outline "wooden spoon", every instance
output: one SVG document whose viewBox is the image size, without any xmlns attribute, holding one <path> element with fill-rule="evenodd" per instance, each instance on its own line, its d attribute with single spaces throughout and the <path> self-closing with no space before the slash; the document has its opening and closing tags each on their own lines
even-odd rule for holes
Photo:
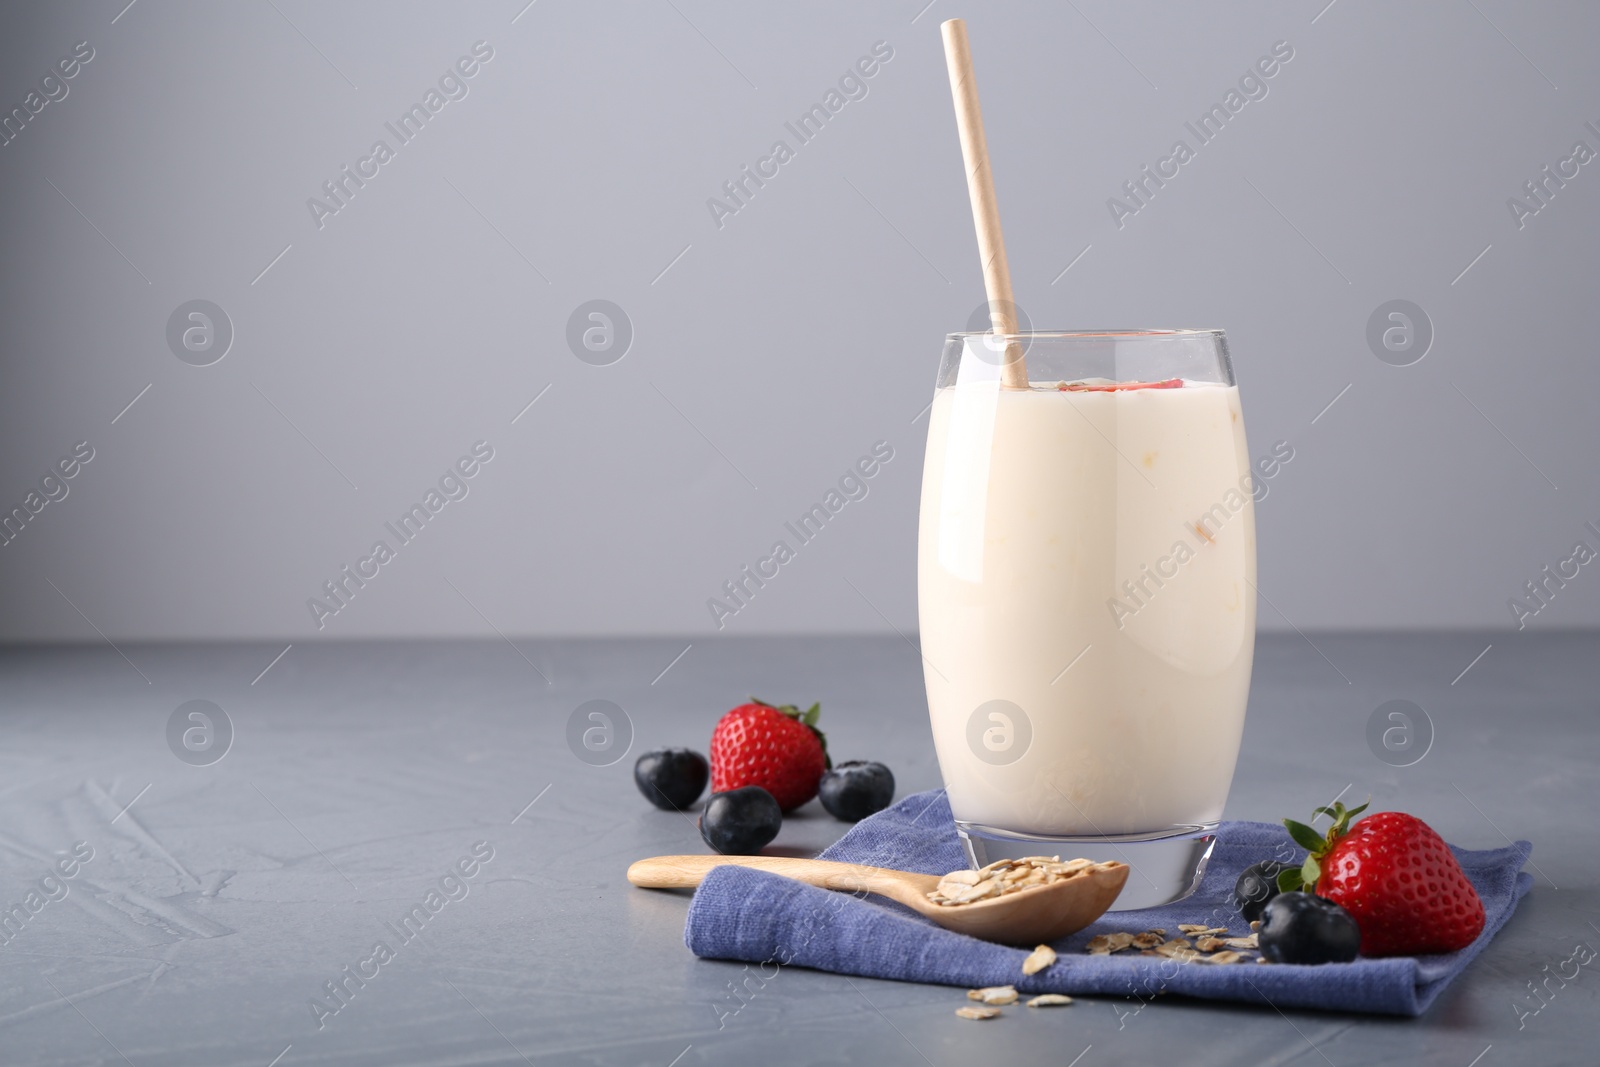
<svg viewBox="0 0 1600 1067">
<path fill-rule="evenodd" d="M 626 876 L 632 885 L 648 888 L 695 888 L 715 867 L 731 865 L 766 871 L 824 889 L 852 892 L 862 891 L 892 899 L 949 930 L 988 941 L 1025 946 L 1053 941 L 1085 928 L 1109 908 L 1125 884 L 1130 869 L 1123 863 L 1110 863 L 1088 868 L 1055 882 L 961 905 L 940 905 L 926 896 L 940 883 L 941 876 L 838 862 L 795 858 L 706 855 L 677 855 L 643 859 L 631 865 Z"/>
</svg>

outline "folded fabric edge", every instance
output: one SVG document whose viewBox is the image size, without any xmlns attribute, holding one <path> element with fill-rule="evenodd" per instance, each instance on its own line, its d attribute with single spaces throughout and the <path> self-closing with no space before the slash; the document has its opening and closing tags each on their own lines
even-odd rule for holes
<svg viewBox="0 0 1600 1067">
<path fill-rule="evenodd" d="M 1011 983 L 1024 993 L 1058 992 L 1087 997 L 1128 998 L 1143 1002 L 1160 993 L 1217 1001 L 1238 1001 L 1271 1007 L 1412 1017 L 1422 1013 L 1412 957 L 1370 961 L 1355 980 L 1345 985 L 1346 999 L 1330 1004 L 1329 990 L 1281 988 L 1277 981 L 1293 972 L 1316 972 L 1316 968 L 1272 965 L 1272 975 L 1254 975 L 1243 965 L 1217 969 L 1198 964 L 1169 964 L 1177 969 L 1167 975 L 1168 961 L 1125 960 L 1118 970 L 1081 971 L 1068 956 L 1066 968 L 1024 978 L 1019 967 L 1026 952 L 927 927 L 916 919 L 763 872 L 731 867 L 717 869 L 705 882 L 718 902 L 697 910 L 694 903 L 685 928 L 685 943 L 697 957 L 780 967 L 797 966 L 825 972 L 962 989 Z M 815 928 L 812 920 L 826 911 L 846 915 L 850 944 L 867 934 L 886 950 L 851 958 L 848 971 L 838 969 L 838 940 Z M 748 908 L 761 909 L 761 922 L 741 922 Z M 793 922 L 787 915 L 790 907 L 810 914 Z M 789 939 L 807 928 L 811 935 Z M 917 948 L 900 955 L 896 948 Z"/>
<path fill-rule="evenodd" d="M 782 896 L 793 889 L 816 895 L 812 915 L 848 906 L 851 897 L 799 885 L 771 875 L 728 867 L 713 873 L 691 903 L 684 930 L 685 944 L 697 957 L 806 967 L 826 972 L 959 987 L 1015 981 L 1019 951 L 991 945 L 984 948 L 1009 955 L 991 979 L 922 968 L 889 967 L 869 957 L 852 959 L 846 963 L 825 953 L 797 951 L 780 944 L 786 920 L 778 914 Z M 1392 978 L 1395 967 L 1406 973 L 1405 982 L 1386 986 L 1375 1003 L 1376 989 L 1363 989 L 1362 1003 L 1330 1006 L 1320 992 L 1303 1004 L 1295 993 L 1274 988 L 1269 997 L 1249 975 L 1240 974 L 1225 992 L 1212 983 L 1190 992 L 1184 980 L 1164 985 L 1165 992 L 1205 999 L 1225 998 L 1260 1004 L 1342 1012 L 1365 1012 L 1412 1018 L 1421 1015 L 1506 923 L 1533 881 L 1521 868 L 1532 854 L 1531 842 L 1519 840 L 1501 848 L 1473 850 L 1449 846 L 1465 870 L 1474 875 L 1513 875 L 1509 890 L 1474 944 L 1455 957 L 1402 957 L 1381 961 Z M 872 830 L 896 836 L 920 824 L 931 830 L 940 820 L 924 818 L 946 805 L 942 789 L 905 796 L 891 808 L 861 823 L 821 854 L 825 858 L 871 862 L 879 857 L 854 855 L 856 851 L 879 852 Z M 1218 829 L 1223 844 L 1248 847 L 1263 841 L 1286 838 L 1286 832 L 1276 823 L 1231 820 Z M 910 927 L 905 936 L 925 939 L 964 938 L 933 929 L 894 908 L 870 906 L 854 918 L 858 925 L 892 920 Z M 1031 987 L 1031 983 L 1017 983 L 1033 992 L 1069 992 L 1075 995 L 1121 997 L 1130 995 L 1126 988 L 1095 990 L 1080 982 L 1073 989 Z M 718 887 L 719 875 L 737 870 L 741 876 L 756 876 L 733 893 Z M 709 914 L 701 901 L 714 901 L 721 915 Z M 924 944 L 923 961 L 939 954 Z M 740 906 L 729 913 L 730 898 Z"/>
</svg>

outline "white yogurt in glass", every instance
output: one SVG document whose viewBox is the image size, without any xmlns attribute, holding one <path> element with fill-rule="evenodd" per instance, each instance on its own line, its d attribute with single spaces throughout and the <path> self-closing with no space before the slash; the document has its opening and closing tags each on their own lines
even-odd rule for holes
<svg viewBox="0 0 1600 1067">
<path fill-rule="evenodd" d="M 1244 427 L 1237 386 L 1184 380 L 1182 387 L 1071 391 L 1040 381 L 1027 390 L 1002 389 L 997 381 L 975 381 L 939 388 L 932 405 L 921 502 L 918 574 L 921 639 L 934 740 L 956 821 L 1038 836 L 1147 834 L 1217 823 L 1228 793 L 1243 727 L 1255 632 L 1255 529 Z"/>
</svg>

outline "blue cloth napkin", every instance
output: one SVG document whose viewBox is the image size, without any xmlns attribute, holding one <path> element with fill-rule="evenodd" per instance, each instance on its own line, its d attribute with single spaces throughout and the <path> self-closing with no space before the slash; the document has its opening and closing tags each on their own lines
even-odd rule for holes
<svg viewBox="0 0 1600 1067">
<path fill-rule="evenodd" d="M 946 931 L 899 905 L 876 898 L 822 890 L 764 872 L 732 866 L 716 868 L 699 887 L 689 909 L 684 939 L 696 956 L 777 965 L 795 965 L 843 974 L 969 987 L 1012 984 L 1025 995 L 1049 992 L 1134 998 L 1128 1010 L 1137 1011 L 1157 992 L 1292 1007 L 1420 1016 L 1508 920 L 1533 878 L 1521 870 L 1532 849 L 1528 841 L 1485 852 L 1451 848 L 1484 903 L 1487 926 L 1471 946 L 1452 954 L 1374 959 L 1322 966 L 1184 963 L 1132 953 L 1087 956 L 1084 946 L 1093 934 L 1163 927 L 1175 938 L 1180 922 L 1227 926 L 1231 937 L 1250 932 L 1230 901 L 1233 887 L 1244 867 L 1268 858 L 1303 860 L 1303 850 L 1290 851 L 1282 826 L 1253 822 L 1224 822 L 1199 891 L 1177 904 L 1107 915 L 1087 929 L 1054 944 L 1059 962 L 1028 978 L 1020 969 L 1027 952 Z M 968 866 L 943 790 L 912 795 L 858 824 L 820 858 L 940 874 Z"/>
</svg>

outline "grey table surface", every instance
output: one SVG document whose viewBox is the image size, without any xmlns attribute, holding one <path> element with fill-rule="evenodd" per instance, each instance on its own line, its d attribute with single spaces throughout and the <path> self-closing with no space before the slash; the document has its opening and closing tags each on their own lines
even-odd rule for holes
<svg viewBox="0 0 1600 1067">
<path fill-rule="evenodd" d="M 1341 790 L 1421 815 L 1452 842 L 1474 848 L 1532 839 L 1535 889 L 1471 970 L 1420 1019 L 1377 1018 L 1158 998 L 1147 1005 L 1105 997 L 979 1024 L 956 1018 L 960 990 L 786 969 L 742 1002 L 729 999 L 742 965 L 694 959 L 681 942 L 686 897 L 627 887 L 625 865 L 648 854 L 703 851 L 691 818 L 648 808 L 631 783 L 632 757 L 654 746 L 706 746 L 716 717 L 745 694 L 821 702 L 835 758 L 879 758 L 894 767 L 902 794 L 939 786 L 915 651 L 899 638 L 694 640 L 678 639 L 295 645 L 263 674 L 281 645 L 18 647 L 0 651 L 0 903 L 19 903 L 77 841 L 95 853 L 0 944 L 0 1061 L 9 1064 L 586 1064 L 917 1063 L 1206 1064 L 1596 1064 L 1599 962 L 1553 979 L 1579 945 L 1600 946 L 1595 820 L 1600 634 L 1266 635 L 1260 640 L 1247 731 L 1227 817 L 1270 819 L 1298 812 Z M 614 700 L 632 720 L 631 754 L 608 767 L 583 763 L 566 743 L 569 715 L 590 699 Z M 1424 708 L 1436 735 L 1420 763 L 1396 768 L 1375 757 L 1365 737 L 1372 710 L 1395 698 Z M 224 708 L 235 732 L 227 756 L 206 767 L 182 763 L 167 746 L 169 716 L 192 698 Z M 410 942 L 389 930 L 482 841 L 494 853 Z M 335 1014 L 317 1015 L 310 1004 L 384 940 L 394 954 Z M 812 804 L 788 821 L 775 847 L 809 853 L 846 829 Z"/>
</svg>

